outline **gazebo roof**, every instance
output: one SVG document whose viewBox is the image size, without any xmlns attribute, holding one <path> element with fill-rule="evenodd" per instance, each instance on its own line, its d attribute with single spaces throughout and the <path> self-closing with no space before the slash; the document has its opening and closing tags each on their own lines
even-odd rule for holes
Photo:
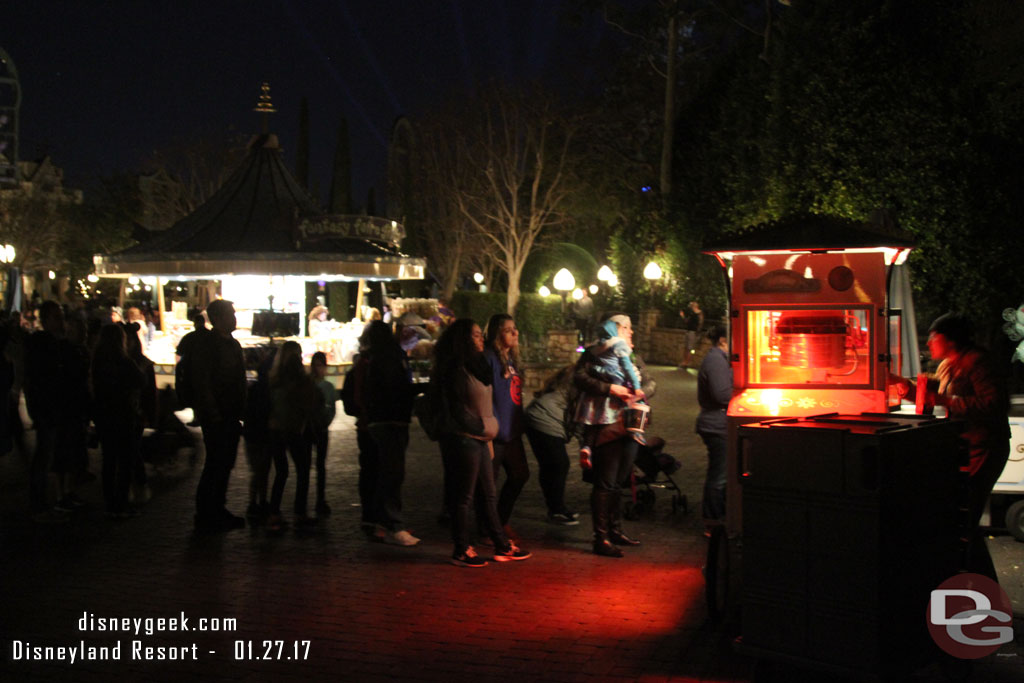
<svg viewBox="0 0 1024 683">
<path fill-rule="evenodd" d="M 142 243 L 112 255 L 95 255 L 96 274 L 108 276 L 159 275 L 190 277 L 206 277 L 229 274 L 281 274 L 386 279 L 422 279 L 425 259 L 408 257 L 398 249 L 405 231 L 394 221 L 376 217 L 325 215 L 286 168 L 277 139 L 272 133 L 254 137 L 245 161 L 207 202 L 163 232 Z"/>
</svg>

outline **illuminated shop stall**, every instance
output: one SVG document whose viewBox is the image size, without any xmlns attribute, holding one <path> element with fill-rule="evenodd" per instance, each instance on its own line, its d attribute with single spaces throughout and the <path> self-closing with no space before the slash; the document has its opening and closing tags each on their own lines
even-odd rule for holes
<svg viewBox="0 0 1024 683">
<path fill-rule="evenodd" d="M 905 680 L 931 647 L 923 619 L 930 591 L 958 569 L 959 424 L 932 416 L 903 413 L 891 376 L 908 374 L 903 351 L 917 354 L 916 343 L 903 344 L 915 321 L 903 318 L 899 268 L 914 245 L 885 226 L 805 214 L 754 228 L 704 248 L 721 263 L 729 290 L 729 352 L 733 373 L 733 396 L 726 413 L 728 434 L 726 518 L 712 529 L 705 572 L 707 594 L 712 611 L 726 612 L 740 602 L 742 631 L 736 645 L 744 654 L 846 674 L 852 679 Z"/>
<path fill-rule="evenodd" d="M 247 157 L 217 193 L 192 213 L 144 243 L 115 254 L 94 256 L 95 273 L 102 278 L 139 278 L 155 287 L 163 332 L 146 352 L 157 364 L 172 365 L 178 339 L 193 328 L 187 317 L 186 289 L 203 304 L 217 297 L 234 301 L 239 325 L 235 334 L 245 347 L 266 344 L 268 337 L 296 337 L 307 355 L 318 349 L 327 352 L 331 365 L 350 361 L 362 323 L 344 320 L 316 324 L 311 337 L 306 317 L 318 301 L 308 299 L 309 283 L 358 282 L 357 309 L 371 282 L 423 279 L 426 260 L 405 255 L 400 249 L 405 230 L 396 222 L 375 216 L 325 215 L 286 168 L 276 135 L 265 133 L 252 139 Z"/>
</svg>

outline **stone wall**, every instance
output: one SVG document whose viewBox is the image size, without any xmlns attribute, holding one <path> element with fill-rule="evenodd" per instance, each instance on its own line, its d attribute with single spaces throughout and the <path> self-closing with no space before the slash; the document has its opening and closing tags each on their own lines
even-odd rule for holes
<svg viewBox="0 0 1024 683">
<path fill-rule="evenodd" d="M 634 335 L 635 346 L 646 362 L 651 364 L 680 366 L 684 363 L 686 352 L 686 331 L 682 329 L 657 327 L 658 315 L 657 311 L 644 311 L 639 316 Z M 697 369 L 710 347 L 710 342 L 701 331 L 696 342 L 696 348 L 689 366 Z"/>
<path fill-rule="evenodd" d="M 547 333 L 547 360 L 551 363 L 556 365 L 575 362 L 577 357 L 578 339 L 578 332 L 575 330 L 549 330 Z"/>
</svg>

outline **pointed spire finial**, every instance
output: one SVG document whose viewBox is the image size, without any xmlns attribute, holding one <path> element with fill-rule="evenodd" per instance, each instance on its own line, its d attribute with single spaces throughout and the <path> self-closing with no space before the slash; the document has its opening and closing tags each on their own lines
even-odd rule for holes
<svg viewBox="0 0 1024 683">
<path fill-rule="evenodd" d="M 277 111 L 273 106 L 270 94 L 270 87 L 268 82 L 261 83 L 261 93 L 254 111 L 262 115 L 263 129 L 263 133 L 269 133 L 269 115 Z"/>
</svg>

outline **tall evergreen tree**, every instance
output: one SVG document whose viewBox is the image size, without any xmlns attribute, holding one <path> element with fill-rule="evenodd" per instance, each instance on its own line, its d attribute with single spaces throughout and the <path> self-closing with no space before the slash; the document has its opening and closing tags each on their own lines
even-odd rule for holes
<svg viewBox="0 0 1024 683">
<path fill-rule="evenodd" d="M 371 186 L 367 193 L 367 197 L 365 210 L 365 214 L 369 216 L 376 216 L 376 210 L 375 189 Z"/>
<path fill-rule="evenodd" d="M 302 97 L 300 104 L 298 144 L 296 154 L 296 178 L 303 187 L 309 189 L 310 138 L 309 135 L 309 109 L 307 97 Z"/>
<path fill-rule="evenodd" d="M 333 171 L 329 199 L 329 209 L 331 213 L 346 214 L 352 212 L 351 186 L 351 147 L 346 117 L 342 116 L 339 123 L 336 146 L 333 163 Z"/>
</svg>

